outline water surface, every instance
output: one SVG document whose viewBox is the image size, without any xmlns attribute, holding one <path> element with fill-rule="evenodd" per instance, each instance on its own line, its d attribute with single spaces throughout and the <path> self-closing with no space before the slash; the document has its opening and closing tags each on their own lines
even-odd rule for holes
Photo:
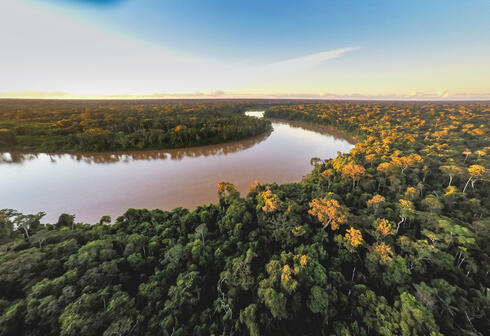
<svg viewBox="0 0 490 336">
<path fill-rule="evenodd" d="M 110 215 L 114 218 L 124 213 L 128 208 L 171 209 L 179 206 L 192 208 L 198 205 L 217 201 L 216 186 L 219 181 L 231 181 L 244 195 L 253 181 L 285 183 L 299 180 L 311 170 L 310 158 L 317 157 L 324 159 L 335 157 L 337 152 L 348 152 L 353 146 L 350 138 L 339 133 L 308 125 L 273 120 L 273 131 L 253 138 L 223 144 L 179 149 L 117 152 L 52 154 L 6 153 L 0 154 L 0 208 L 12 208 L 25 213 L 48 212 L 45 221 L 54 222 L 62 212 L 76 214 L 77 221 L 96 222 L 103 215 Z M 247 115 L 262 116 L 262 111 L 250 111 Z"/>
</svg>

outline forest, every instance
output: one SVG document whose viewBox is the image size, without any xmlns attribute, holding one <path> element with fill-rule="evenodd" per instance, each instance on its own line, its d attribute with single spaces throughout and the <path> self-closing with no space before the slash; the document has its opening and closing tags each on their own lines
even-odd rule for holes
<svg viewBox="0 0 490 336">
<path fill-rule="evenodd" d="M 244 102 L 209 102 L 191 103 L 184 101 L 147 101 L 143 102 L 131 101 L 72 101 L 38 100 L 34 102 L 20 100 L 1 100 L 0 105 L 0 150 L 45 151 L 99 151 L 141 149 L 161 149 L 213 144 L 236 140 L 261 134 L 270 129 L 269 121 L 244 116 L 243 112 L 248 103 Z"/>
<path fill-rule="evenodd" d="M 270 105 L 265 116 L 332 126 L 350 133 L 359 140 L 354 149 L 333 159 L 311 158 L 312 170 L 302 181 L 280 185 L 254 182 L 246 195 L 240 195 L 231 182 L 223 181 L 217 185 L 218 203 L 199 206 L 192 211 L 180 207 L 171 211 L 130 209 L 111 224 L 111 218 L 103 216 L 98 223 L 78 223 L 73 214 L 62 214 L 56 223 L 41 224 L 44 213 L 23 214 L 11 209 L 0 210 L 0 335 L 379 335 L 430 336 L 445 335 L 487 335 L 490 328 L 490 221 L 489 152 L 490 103 L 307 102 Z M 29 111 L 12 120 L 6 107 L 0 110 L 3 140 L 14 137 L 36 148 L 52 145 L 47 134 L 42 144 L 23 140 L 21 133 L 71 131 L 55 136 L 68 141 L 69 148 L 99 149 L 75 140 L 79 131 L 97 127 L 103 132 L 119 132 L 119 125 L 129 127 L 122 132 L 150 132 L 156 126 L 169 129 L 182 125 L 194 130 L 193 126 L 205 121 L 212 125 L 219 114 L 237 113 L 244 106 L 221 103 L 209 106 L 210 116 L 191 121 L 192 107 L 184 116 L 174 113 L 170 104 L 168 112 L 121 108 L 117 121 L 104 120 L 105 110 L 84 112 L 82 105 L 72 114 L 59 113 L 55 108 L 45 118 Z M 232 129 L 245 120 L 237 114 Z M 34 129 L 17 130 L 25 121 Z M 249 120 L 251 129 L 257 129 L 258 125 Z M 104 146 L 123 146 L 106 142 Z"/>
</svg>

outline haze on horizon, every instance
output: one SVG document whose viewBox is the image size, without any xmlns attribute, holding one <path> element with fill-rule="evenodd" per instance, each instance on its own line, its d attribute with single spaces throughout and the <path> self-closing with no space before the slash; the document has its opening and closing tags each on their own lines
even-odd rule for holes
<svg viewBox="0 0 490 336">
<path fill-rule="evenodd" d="M 0 69 L 0 98 L 127 98 L 226 97 L 409 99 L 490 99 L 490 2 L 484 0 L 464 1 L 320 1 L 223 1 L 91 0 L 2 0 L 0 4 L 0 39 L 2 43 Z"/>
</svg>

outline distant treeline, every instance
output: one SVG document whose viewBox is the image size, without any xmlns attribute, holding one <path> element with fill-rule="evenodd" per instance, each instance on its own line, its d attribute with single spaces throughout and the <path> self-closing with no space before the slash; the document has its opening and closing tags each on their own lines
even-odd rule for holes
<svg viewBox="0 0 490 336">
<path fill-rule="evenodd" d="M 242 115 L 248 103 L 212 102 L 190 103 L 155 103 L 127 101 L 86 101 L 84 105 L 77 101 L 39 101 L 29 104 L 20 100 L 2 100 L 0 104 L 0 150 L 62 151 L 67 150 L 96 151 L 135 149 L 151 149 L 174 148 L 199 145 L 212 144 L 241 139 L 263 133 L 271 127 L 268 121 Z"/>
<path fill-rule="evenodd" d="M 199 207 L 192 211 L 180 208 L 171 211 L 130 209 L 109 226 L 110 218 L 104 216 L 96 225 L 78 224 L 70 214 L 62 214 L 57 222 L 46 226 L 40 223 L 43 213 L 29 215 L 6 209 L 0 211 L 0 335 L 180 335 L 341 335 L 430 336 L 451 335 L 484 336 L 490 329 L 490 209 L 489 158 L 490 104 L 398 104 L 384 103 L 354 104 L 338 103 L 270 107 L 267 115 L 342 127 L 358 135 L 359 142 L 350 152 L 329 160 L 312 159 L 313 170 L 300 182 L 281 185 L 254 183 L 242 198 L 232 184 L 223 182 L 218 185 L 219 203 Z"/>
</svg>

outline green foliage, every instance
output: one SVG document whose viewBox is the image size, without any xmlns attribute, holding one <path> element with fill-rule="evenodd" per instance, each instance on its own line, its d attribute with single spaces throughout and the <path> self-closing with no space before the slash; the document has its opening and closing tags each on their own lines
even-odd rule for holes
<svg viewBox="0 0 490 336">
<path fill-rule="evenodd" d="M 432 315 L 429 311 L 416 300 L 415 297 L 408 293 L 404 292 L 400 295 L 401 306 L 400 313 L 401 319 L 400 324 L 401 330 L 401 334 L 405 336 L 442 335 L 438 332 L 438 328 Z"/>
<path fill-rule="evenodd" d="M 308 301 L 308 306 L 310 310 L 314 313 L 320 313 L 326 315 L 328 314 L 328 296 L 325 290 L 319 286 L 314 285 L 311 289 Z"/>
<path fill-rule="evenodd" d="M 75 101 L 37 101 L 33 104 L 20 100 L 0 101 L 0 150 L 16 150 L 52 151 L 71 150 L 96 151 L 154 148 L 174 148 L 217 143 L 241 139 L 263 133 L 271 128 L 269 120 L 248 117 L 242 114 L 248 103 L 212 102 L 191 103 L 174 102 L 102 101 L 87 101 L 81 104 Z"/>
<path fill-rule="evenodd" d="M 471 154 L 488 146 L 489 104 L 464 104 L 326 103 L 301 105 L 291 104 L 269 107 L 267 115 L 334 126 L 355 134 L 359 141 L 353 150 L 332 160 L 314 160 L 313 170 L 302 182 L 280 185 L 256 185 L 246 197 L 241 197 L 231 184 L 222 182 L 219 203 L 198 207 L 192 211 L 180 208 L 171 211 L 131 209 L 112 223 L 107 217 L 94 225 L 76 223 L 72 215 L 62 215 L 56 224 L 41 224 L 43 213 L 29 215 L 6 209 L 0 211 L 0 335 L 414 335 L 486 335 L 490 329 L 489 236 L 490 187 L 483 175 L 463 193 L 466 178 L 455 175 L 449 187 L 447 166 L 468 167 L 475 164 L 488 167 L 489 155 Z M 338 200 L 348 214 L 335 231 L 322 229 L 317 217 L 309 214 L 312 199 Z M 27 126 L 15 129 L 17 138 L 36 133 L 40 140 L 48 134 L 46 128 Z M 354 183 L 341 174 L 352 170 L 342 168 L 350 164 L 366 168 L 362 179 Z M 361 233 L 363 241 L 354 248 L 345 244 L 346 231 Z M 135 104 L 118 112 L 126 117 L 137 115 Z M 77 126 L 68 117 L 60 120 L 61 128 Z M 105 142 L 104 127 L 94 131 L 96 124 L 88 126 Z M 126 125 L 152 124 L 155 118 Z M 205 104 L 189 111 L 189 115 L 206 108 Z M 163 125 L 176 117 L 169 111 Z M 37 112 L 38 123 L 48 123 L 43 116 Z M 107 115 L 103 107 L 97 114 Z"/>
</svg>

